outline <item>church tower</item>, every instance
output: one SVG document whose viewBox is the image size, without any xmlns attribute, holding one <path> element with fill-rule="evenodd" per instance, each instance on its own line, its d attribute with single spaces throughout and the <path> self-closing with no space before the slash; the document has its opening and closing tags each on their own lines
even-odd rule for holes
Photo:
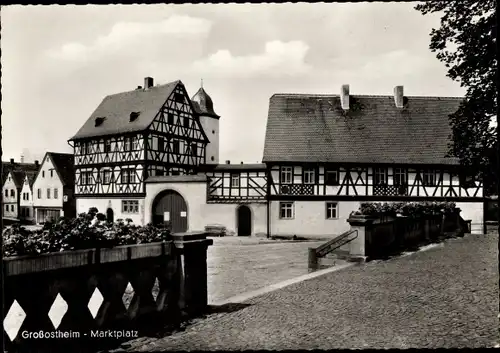
<svg viewBox="0 0 500 353">
<path fill-rule="evenodd" d="M 204 89 L 202 84 L 201 88 L 198 91 L 191 99 L 191 100 L 196 111 L 199 115 L 201 124 L 210 142 L 207 144 L 206 153 L 206 164 L 219 164 L 219 121 L 220 117 L 215 112 L 213 106 L 213 102 L 211 98 Z"/>
</svg>

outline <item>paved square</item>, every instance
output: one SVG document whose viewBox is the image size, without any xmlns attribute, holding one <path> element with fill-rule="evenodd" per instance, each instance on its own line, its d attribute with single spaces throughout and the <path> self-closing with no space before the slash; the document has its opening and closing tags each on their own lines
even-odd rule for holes
<svg viewBox="0 0 500 353">
<path fill-rule="evenodd" d="M 207 317 L 196 320 L 183 331 L 160 339 L 143 339 L 135 344 L 130 342 L 132 351 L 203 350 L 308 349 L 363 348 L 416 348 L 493 347 L 498 341 L 498 234 L 483 235 L 469 235 L 461 239 L 447 240 L 444 246 L 379 263 L 368 263 L 318 277 L 248 300 L 249 306 L 233 312 L 211 314 Z M 253 263 L 249 257 L 246 264 L 258 264 L 258 257 Z M 266 274 L 271 278 L 279 272 L 278 268 L 271 274 Z M 234 264 L 235 268 L 241 268 L 239 264 Z"/>
</svg>

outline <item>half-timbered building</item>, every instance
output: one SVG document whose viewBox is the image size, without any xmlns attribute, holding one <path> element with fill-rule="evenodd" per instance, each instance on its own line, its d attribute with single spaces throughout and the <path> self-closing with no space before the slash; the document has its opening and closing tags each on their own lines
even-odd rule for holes
<svg viewBox="0 0 500 353">
<path fill-rule="evenodd" d="M 131 91 L 111 95 L 106 97 L 76 134 L 70 141 L 74 148 L 75 160 L 75 193 L 78 213 L 85 212 L 91 207 L 97 207 L 100 212 L 106 213 L 109 220 L 130 219 L 137 224 L 149 223 L 144 218 L 145 181 L 148 177 L 190 175 L 196 174 L 199 164 L 218 163 L 218 117 L 213 110 L 213 105 L 210 98 L 202 89 L 190 100 L 182 81 L 154 86 L 152 77 L 146 77 L 143 85 Z M 210 140 L 206 134 L 204 128 L 210 130 Z"/>
<path fill-rule="evenodd" d="M 263 160 L 268 168 L 269 230 L 271 234 L 323 235 L 338 234 L 348 229 L 349 225 L 346 221 L 352 211 L 357 210 L 361 202 L 371 201 L 380 202 L 449 200 L 457 203 L 465 219 L 471 219 L 474 233 L 482 231 L 484 210 L 483 193 L 481 182 L 464 175 L 456 158 L 447 157 L 448 145 L 451 131 L 448 116 L 457 110 L 461 98 L 445 97 L 407 97 L 403 95 L 403 86 L 396 86 L 393 96 L 349 95 L 349 85 L 343 85 L 340 95 L 276 94 L 271 97 L 270 101 Z"/>
</svg>

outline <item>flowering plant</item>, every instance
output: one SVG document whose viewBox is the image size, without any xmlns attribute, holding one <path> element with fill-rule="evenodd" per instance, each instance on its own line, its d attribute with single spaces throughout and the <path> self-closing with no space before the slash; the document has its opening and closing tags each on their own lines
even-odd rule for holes
<svg viewBox="0 0 500 353">
<path fill-rule="evenodd" d="M 145 226 L 135 226 L 131 219 L 119 220 L 115 223 L 106 222 L 104 215 L 95 208 L 91 208 L 88 213 L 79 214 L 77 218 L 71 219 L 61 218 L 55 222 L 46 222 L 41 230 L 28 230 L 17 224 L 5 229 L 3 233 L 3 257 L 27 255 L 35 255 L 46 253 L 94 248 L 109 248 L 120 245 L 159 242 L 170 239 L 170 225 L 156 226 L 149 224 Z"/>
<path fill-rule="evenodd" d="M 426 201 L 424 202 L 406 202 L 384 203 L 361 203 L 360 208 L 353 214 L 360 215 L 383 216 L 396 216 L 398 215 L 410 217 L 419 217 L 431 215 L 448 214 L 455 212 L 457 210 L 455 202 L 432 202 Z"/>
</svg>

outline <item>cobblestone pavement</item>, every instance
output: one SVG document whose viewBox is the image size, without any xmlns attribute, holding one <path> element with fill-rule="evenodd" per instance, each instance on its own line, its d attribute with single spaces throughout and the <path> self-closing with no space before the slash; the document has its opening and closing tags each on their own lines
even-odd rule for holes
<svg viewBox="0 0 500 353">
<path fill-rule="evenodd" d="M 211 314 L 206 317 L 195 320 L 182 331 L 160 339 L 144 338 L 127 343 L 131 351 L 201 350 L 296 349 L 383 348 L 493 347 L 498 339 L 498 235 L 469 235 L 464 238 L 448 240 L 444 246 L 383 262 L 363 264 L 292 285 L 247 301 L 249 305 L 239 310 Z"/>
<path fill-rule="evenodd" d="M 243 293 L 251 291 L 308 273 L 307 263 L 308 247 L 316 247 L 323 242 L 296 242 L 266 243 L 262 244 L 252 243 L 250 239 L 241 242 L 231 241 L 218 241 L 214 239 L 214 245 L 209 247 L 207 255 L 208 293 L 209 304 Z"/>
</svg>

